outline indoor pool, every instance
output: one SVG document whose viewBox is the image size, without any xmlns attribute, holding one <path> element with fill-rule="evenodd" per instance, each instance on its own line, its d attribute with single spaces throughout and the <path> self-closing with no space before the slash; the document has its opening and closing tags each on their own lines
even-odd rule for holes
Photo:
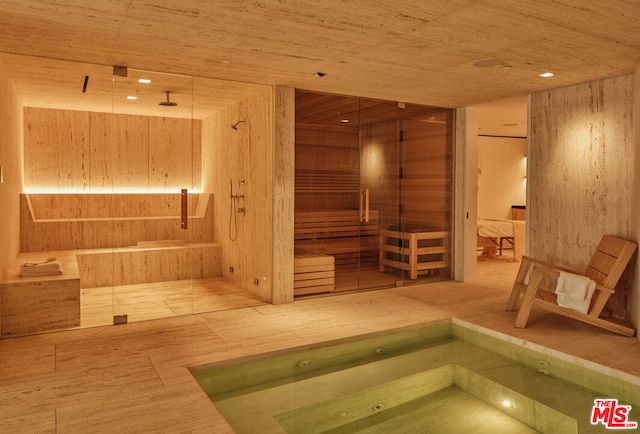
<svg viewBox="0 0 640 434">
<path fill-rule="evenodd" d="M 192 367 L 192 374 L 234 430 L 238 433 L 442 433 L 462 432 L 485 433 L 592 433 L 607 432 L 609 428 L 631 428 L 640 418 L 640 378 L 457 320 L 452 320 L 372 334 L 245 358 Z M 598 409 L 593 411 L 597 399 Z"/>
</svg>

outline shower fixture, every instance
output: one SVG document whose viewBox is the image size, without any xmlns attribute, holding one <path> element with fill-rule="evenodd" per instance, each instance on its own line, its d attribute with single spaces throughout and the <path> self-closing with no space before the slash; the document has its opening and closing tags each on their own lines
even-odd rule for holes
<svg viewBox="0 0 640 434">
<path fill-rule="evenodd" d="M 238 233 L 237 212 L 243 215 L 246 215 L 246 209 L 244 206 L 240 206 L 239 201 L 245 198 L 245 194 L 234 194 L 233 189 L 233 179 L 230 179 L 229 183 L 230 205 L 229 230 L 229 240 L 234 241 L 237 239 Z M 238 183 L 238 188 L 240 189 L 244 187 L 245 181 L 243 177 Z"/>
<path fill-rule="evenodd" d="M 245 121 L 246 120 L 242 119 L 240 120 L 235 123 L 231 125 L 231 128 L 235 130 L 238 130 L 238 125 L 245 122 Z"/>
<path fill-rule="evenodd" d="M 164 101 L 159 102 L 158 104 L 162 106 L 177 106 L 177 103 L 175 102 L 170 101 L 170 91 L 165 91 L 166 95 L 166 100 Z"/>
</svg>

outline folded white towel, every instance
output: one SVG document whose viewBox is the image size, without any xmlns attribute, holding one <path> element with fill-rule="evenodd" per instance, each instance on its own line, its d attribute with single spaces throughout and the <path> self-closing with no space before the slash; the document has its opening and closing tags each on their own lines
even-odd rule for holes
<svg viewBox="0 0 640 434">
<path fill-rule="evenodd" d="M 588 313 L 592 297 L 596 287 L 596 282 L 585 276 L 564 272 L 560 272 L 555 291 L 557 297 L 558 305 L 564 307 L 572 309 L 582 313 Z"/>
<path fill-rule="evenodd" d="M 20 276 L 25 277 L 35 277 L 57 275 L 63 274 L 62 266 L 60 262 L 55 260 L 48 259 L 47 261 L 39 262 L 26 262 L 21 265 L 20 272 Z"/>
</svg>

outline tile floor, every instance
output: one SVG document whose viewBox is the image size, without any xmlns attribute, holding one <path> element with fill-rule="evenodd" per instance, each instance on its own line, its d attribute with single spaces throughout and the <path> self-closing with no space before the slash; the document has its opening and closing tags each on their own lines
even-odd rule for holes
<svg viewBox="0 0 640 434">
<path fill-rule="evenodd" d="M 640 343 L 637 339 L 618 336 L 587 325 L 548 313 L 534 311 L 527 329 L 514 329 L 515 313 L 504 310 L 518 264 L 502 260 L 480 261 L 478 279 L 475 283 L 444 282 L 302 300 L 286 305 L 265 305 L 114 326 L 99 327 L 0 340 L 0 433 L 224 433 L 232 431 L 191 376 L 187 367 L 200 364 L 447 318 L 454 317 L 561 351 L 640 377 Z"/>
</svg>

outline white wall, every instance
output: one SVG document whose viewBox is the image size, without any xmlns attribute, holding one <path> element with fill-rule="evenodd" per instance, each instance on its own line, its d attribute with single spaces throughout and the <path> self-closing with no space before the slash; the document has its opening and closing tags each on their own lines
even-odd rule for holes
<svg viewBox="0 0 640 434">
<path fill-rule="evenodd" d="M 526 138 L 491 137 L 479 136 L 478 141 L 478 219 L 511 219 L 511 205 L 526 205 Z"/>
</svg>

